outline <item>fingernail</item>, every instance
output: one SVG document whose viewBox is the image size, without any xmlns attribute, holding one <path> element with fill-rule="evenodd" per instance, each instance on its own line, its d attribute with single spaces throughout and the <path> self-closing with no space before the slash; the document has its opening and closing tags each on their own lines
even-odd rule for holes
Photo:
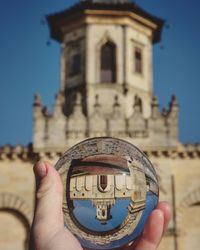
<svg viewBox="0 0 200 250">
<path fill-rule="evenodd" d="M 47 172 L 46 164 L 42 161 L 39 161 L 34 167 L 34 172 L 37 179 L 40 180 L 46 176 Z"/>
</svg>

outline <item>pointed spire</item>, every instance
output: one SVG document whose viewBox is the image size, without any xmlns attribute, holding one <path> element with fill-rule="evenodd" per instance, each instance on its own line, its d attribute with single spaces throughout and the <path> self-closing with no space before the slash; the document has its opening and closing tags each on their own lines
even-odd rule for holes
<svg viewBox="0 0 200 250">
<path fill-rule="evenodd" d="M 37 92 L 34 96 L 34 101 L 33 106 L 36 107 L 41 107 L 41 97 Z"/>
<path fill-rule="evenodd" d="M 44 106 L 42 110 L 43 115 L 47 117 L 49 116 L 49 111 L 47 106 Z"/>
<path fill-rule="evenodd" d="M 136 95 L 134 98 L 134 106 L 133 104 L 134 111 L 132 115 L 127 119 L 127 124 L 128 134 L 132 137 L 137 137 L 142 138 L 140 137 L 145 137 L 147 133 L 146 128 L 146 121 L 144 117 L 143 118 L 142 109 L 142 101 L 140 97 Z"/>
<path fill-rule="evenodd" d="M 100 107 L 101 105 L 99 103 L 99 97 L 98 93 L 95 97 L 95 102 L 94 107 Z"/>
<path fill-rule="evenodd" d="M 99 95 L 96 95 L 95 97 L 94 110 L 95 113 L 100 113 L 100 110 L 101 106 L 99 102 Z"/>
<path fill-rule="evenodd" d="M 61 92 L 57 92 L 59 93 L 55 96 L 55 100 L 54 111 L 53 115 L 58 115 L 63 114 L 62 111 L 63 97 Z"/>
<path fill-rule="evenodd" d="M 108 132 L 109 136 L 117 137 L 124 136 L 125 136 L 126 130 L 126 121 L 124 115 L 121 110 L 121 104 L 120 106 L 118 95 L 115 95 L 114 99 L 113 110 L 112 114 L 108 117 Z"/>
<path fill-rule="evenodd" d="M 152 99 L 152 107 L 155 106 L 159 107 L 157 106 L 159 106 L 158 99 L 156 96 L 153 96 Z"/>
<path fill-rule="evenodd" d="M 169 104 L 168 117 L 169 118 L 171 117 L 172 119 L 176 119 L 174 118 L 178 119 L 178 114 L 179 106 L 177 102 L 176 96 L 174 94 L 171 98 L 171 100 Z"/>
<path fill-rule="evenodd" d="M 170 138 L 174 140 L 178 141 L 179 132 L 178 125 L 178 117 L 179 109 L 176 97 L 177 96 L 173 95 L 169 104 L 169 108 L 167 116 L 168 132 Z"/>
<path fill-rule="evenodd" d="M 169 108 L 172 109 L 174 107 L 178 107 L 177 99 L 175 95 L 172 95 L 171 100 L 169 104 Z"/>
<path fill-rule="evenodd" d="M 60 91 L 57 95 L 56 93 L 55 100 L 55 108 L 57 106 L 61 106 L 62 104 L 62 97 Z"/>
<path fill-rule="evenodd" d="M 142 113 L 142 102 L 140 98 L 136 95 L 134 99 L 134 103 L 133 108 L 134 106 L 134 112 L 138 114 L 138 113 Z"/>
<path fill-rule="evenodd" d="M 42 111 L 42 104 L 40 95 L 37 93 L 34 95 L 33 110 L 33 118 L 34 120 L 38 118 L 39 117 L 43 116 Z"/>
<path fill-rule="evenodd" d="M 119 99 L 118 95 L 115 95 L 114 100 L 113 108 L 114 107 L 115 108 L 116 107 L 120 107 L 119 100 Z"/>
<path fill-rule="evenodd" d="M 114 115 L 119 115 L 121 111 L 121 106 L 119 102 L 119 98 L 118 95 L 115 95 L 114 99 L 113 110 L 113 115 L 116 116 Z"/>
<path fill-rule="evenodd" d="M 71 114 L 68 118 L 67 127 L 67 135 L 70 139 L 72 137 L 75 138 L 82 138 L 86 136 L 87 128 L 87 121 L 85 115 L 83 114 L 82 107 L 82 98 L 80 93 L 77 93 L 75 97 L 74 104 L 73 112 Z"/>
<path fill-rule="evenodd" d="M 101 104 L 99 102 L 99 97 L 98 93 L 95 97 L 95 101 L 93 107 L 94 107 L 93 112 L 89 117 L 88 122 L 88 136 L 93 137 L 106 136 L 107 134 L 107 121 L 105 117 L 102 113 L 101 107 L 102 108 Z"/>
<path fill-rule="evenodd" d="M 160 117 L 161 113 L 160 115 L 159 104 L 158 100 L 156 96 L 153 96 L 152 101 L 152 105 L 151 103 L 152 109 L 152 118 L 156 118 Z"/>
</svg>

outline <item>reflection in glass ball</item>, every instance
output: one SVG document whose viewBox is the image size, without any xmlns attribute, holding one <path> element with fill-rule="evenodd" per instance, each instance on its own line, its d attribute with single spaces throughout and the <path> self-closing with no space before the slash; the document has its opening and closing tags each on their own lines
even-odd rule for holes
<svg viewBox="0 0 200 250">
<path fill-rule="evenodd" d="M 106 137 L 100 137 L 86 140 L 74 146 L 64 153 L 57 163 L 55 167 L 59 172 L 62 178 L 65 187 L 63 208 L 65 221 L 67 228 L 76 236 L 83 246 L 92 249 L 113 249 L 124 245 L 136 239 L 142 231 L 148 216 L 157 204 L 158 200 L 158 185 L 155 171 L 151 163 L 143 153 L 133 145 L 123 140 Z"/>
</svg>

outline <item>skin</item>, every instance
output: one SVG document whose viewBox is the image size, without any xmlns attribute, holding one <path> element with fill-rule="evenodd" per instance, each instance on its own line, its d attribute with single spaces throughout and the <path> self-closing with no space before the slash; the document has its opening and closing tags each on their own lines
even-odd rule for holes
<svg viewBox="0 0 200 250">
<path fill-rule="evenodd" d="M 42 161 L 36 163 L 33 169 L 35 174 L 36 182 L 36 204 L 30 239 L 30 250 L 83 250 L 80 244 L 74 236 L 63 226 L 64 222 L 62 208 L 63 186 L 59 174 L 50 163 Z M 132 244 L 123 247 L 117 250 L 156 250 L 161 240 L 161 239 L 167 228 L 171 217 L 171 209 L 168 203 L 164 202 L 160 202 L 156 208 L 152 212 L 145 226 L 144 232 L 139 239 Z"/>
</svg>

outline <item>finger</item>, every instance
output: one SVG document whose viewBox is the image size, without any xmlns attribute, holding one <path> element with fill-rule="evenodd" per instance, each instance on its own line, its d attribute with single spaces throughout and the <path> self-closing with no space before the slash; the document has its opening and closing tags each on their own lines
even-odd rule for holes
<svg viewBox="0 0 200 250">
<path fill-rule="evenodd" d="M 164 224 L 164 215 L 163 211 L 159 209 L 154 209 L 148 219 L 144 229 L 144 231 L 141 237 L 137 243 L 136 250 L 155 250 L 159 244 L 161 240 L 163 234 Z"/>
<path fill-rule="evenodd" d="M 164 217 L 163 234 L 165 233 L 169 224 L 172 214 L 171 207 L 169 203 L 167 202 L 159 202 L 156 208 L 157 209 L 161 210 L 163 213 Z M 120 250 L 125 249 L 123 250 L 127 249 L 125 250 L 131 249 L 135 249 L 136 246 L 139 246 L 139 243 L 142 244 L 140 243 L 143 237 L 139 237 L 139 238 L 132 242 L 122 248 L 120 248 Z"/>
<path fill-rule="evenodd" d="M 164 223 L 163 234 L 165 233 L 167 229 L 172 216 L 172 214 L 171 207 L 168 202 L 159 202 L 156 208 L 162 210 L 164 215 Z"/>
<path fill-rule="evenodd" d="M 62 185 L 60 177 L 56 170 L 47 162 L 39 161 L 34 167 L 34 171 L 36 179 L 36 203 L 34 219 L 34 224 L 37 224 L 37 230 L 48 233 L 51 229 L 58 230 L 63 227 L 64 223 L 63 221 L 62 202 L 63 195 L 62 192 Z"/>
</svg>

